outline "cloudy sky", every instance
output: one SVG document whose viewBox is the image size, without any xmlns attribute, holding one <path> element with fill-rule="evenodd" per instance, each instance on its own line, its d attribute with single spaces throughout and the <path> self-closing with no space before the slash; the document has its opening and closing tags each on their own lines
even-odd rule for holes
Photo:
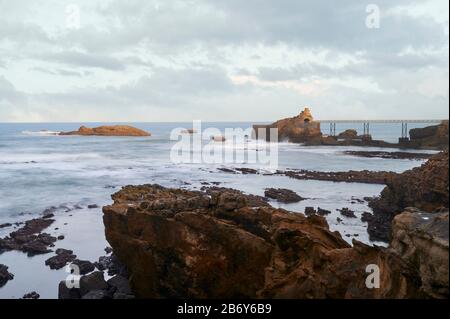
<svg viewBox="0 0 450 319">
<path fill-rule="evenodd" d="M 309 105 L 317 117 L 322 119 L 373 118 L 448 118 L 449 90 L 449 22 L 448 0 L 244 0 L 40 0 L 0 0 L 0 122 L 12 121 L 27 122 L 52 121 L 189 121 L 195 119 L 214 121 L 267 121 L 297 114 L 302 106 Z M 369 4 L 376 4 L 380 14 L 378 28 L 376 22 L 376 9 Z"/>
</svg>

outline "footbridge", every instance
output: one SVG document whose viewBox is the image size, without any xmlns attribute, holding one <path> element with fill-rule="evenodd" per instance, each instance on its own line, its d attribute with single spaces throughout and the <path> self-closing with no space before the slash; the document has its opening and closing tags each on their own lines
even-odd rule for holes
<svg viewBox="0 0 450 319">
<path fill-rule="evenodd" d="M 421 119 L 423 120 L 406 119 L 402 120 L 402 119 L 390 119 L 386 120 L 321 120 L 315 121 L 324 124 L 329 124 L 329 136 L 336 136 L 336 124 L 363 124 L 364 135 L 370 135 L 370 128 L 372 124 L 390 124 L 388 123 L 397 124 L 401 124 L 401 138 L 405 139 L 409 137 L 408 124 L 439 124 L 445 121 L 448 121 L 448 119 Z"/>
</svg>

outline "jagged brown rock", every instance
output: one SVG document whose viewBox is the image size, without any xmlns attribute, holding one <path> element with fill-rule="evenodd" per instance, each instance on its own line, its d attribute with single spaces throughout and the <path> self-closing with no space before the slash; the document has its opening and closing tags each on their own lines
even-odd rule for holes
<svg viewBox="0 0 450 319">
<path fill-rule="evenodd" d="M 342 132 L 338 135 L 338 138 L 343 139 L 354 139 L 358 138 L 358 134 L 356 130 L 352 129 L 349 129 Z"/>
<path fill-rule="evenodd" d="M 447 147 L 448 149 L 449 141 L 449 121 L 443 121 L 441 124 L 424 128 L 419 128 L 410 130 L 410 146 L 418 148 L 436 148 L 441 149 Z"/>
<path fill-rule="evenodd" d="M 422 297 L 419 278 L 416 271 L 395 254 L 386 249 L 370 247 L 356 241 L 353 248 L 343 240 L 339 233 L 331 232 L 325 219 L 319 216 L 306 217 L 302 214 L 292 213 L 269 206 L 252 205 L 252 200 L 242 193 L 223 190 L 210 193 L 165 188 L 155 185 L 127 186 L 112 196 L 114 204 L 103 208 L 106 237 L 120 261 L 129 269 L 131 288 L 138 298 L 409 298 Z M 381 272 L 381 289 L 369 289 L 366 285 L 366 267 L 371 264 L 379 265 Z"/>
<path fill-rule="evenodd" d="M 391 246 L 403 259 L 414 265 L 415 268 L 419 270 L 422 283 L 422 289 L 428 295 L 434 298 L 444 298 L 448 299 L 449 295 L 449 214 L 448 210 L 438 213 L 433 214 L 422 212 L 416 209 L 408 209 L 407 211 L 395 217 L 393 222 L 393 226 Z"/>
<path fill-rule="evenodd" d="M 380 197 L 371 201 L 369 204 L 374 212 L 374 216 L 369 222 L 369 226 L 368 231 L 372 240 L 380 240 L 389 242 L 391 233 L 391 224 L 394 217 L 398 214 L 402 212 L 408 207 L 414 207 L 430 213 L 437 209 L 449 207 L 449 155 L 447 150 L 436 155 L 420 167 L 405 172 L 387 180 L 387 186 L 382 192 Z"/>
<path fill-rule="evenodd" d="M 88 128 L 84 126 L 80 127 L 79 131 L 67 132 L 63 132 L 59 135 L 68 135 L 91 136 L 139 136 L 143 137 L 152 135 L 149 133 L 131 126 L 123 125 L 116 125 L 114 126 L 102 126 L 95 128 Z"/>
</svg>

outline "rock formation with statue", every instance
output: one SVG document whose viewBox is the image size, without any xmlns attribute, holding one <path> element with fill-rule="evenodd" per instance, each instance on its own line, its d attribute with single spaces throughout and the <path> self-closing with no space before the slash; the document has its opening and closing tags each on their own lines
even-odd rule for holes
<svg viewBox="0 0 450 319">
<path fill-rule="evenodd" d="M 270 129 L 278 129 L 278 137 L 279 141 L 286 141 L 296 143 L 302 143 L 309 140 L 322 137 L 320 123 L 315 121 L 309 108 L 306 107 L 299 115 L 292 118 L 283 119 L 269 125 L 255 125 L 253 126 L 256 138 L 268 138 L 270 135 Z"/>
</svg>

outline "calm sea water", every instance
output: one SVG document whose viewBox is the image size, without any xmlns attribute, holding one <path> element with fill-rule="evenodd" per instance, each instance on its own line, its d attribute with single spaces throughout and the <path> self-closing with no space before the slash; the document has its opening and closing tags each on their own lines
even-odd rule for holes
<svg viewBox="0 0 450 319">
<path fill-rule="evenodd" d="M 204 182 L 222 182 L 221 186 L 235 188 L 261 196 L 267 187 L 289 188 L 310 199 L 297 204 L 279 205 L 290 210 L 301 212 L 307 206 L 320 207 L 334 211 L 328 218 L 331 229 L 340 231 L 349 243 L 355 234 L 361 241 L 369 243 L 365 224 L 358 219 L 346 220 L 342 223 L 335 221 L 340 214 L 335 210 L 348 206 L 359 214 L 370 209 L 366 205 L 352 202 L 352 198 L 378 195 L 383 187 L 379 185 L 349 184 L 314 181 L 299 181 L 280 176 L 235 175 L 217 172 L 216 168 L 234 165 L 176 164 L 170 161 L 170 150 L 175 142 L 169 139 L 171 131 L 178 127 L 191 128 L 193 123 L 133 123 L 132 125 L 151 132 L 152 138 L 109 137 L 43 136 L 38 131 L 45 129 L 52 131 L 68 131 L 78 129 L 79 125 L 58 123 L 42 124 L 0 124 L 0 223 L 30 219 L 49 207 L 63 205 L 69 207 L 79 206 L 83 208 L 69 214 L 63 209 L 57 212 L 57 221 L 48 232 L 54 235 L 64 235 L 66 239 L 58 243 L 57 248 L 73 249 L 78 257 L 94 261 L 104 254 L 103 250 L 107 244 L 104 237 L 101 209 L 86 209 L 89 204 L 105 205 L 111 203 L 110 195 L 128 184 L 156 183 L 166 186 L 199 189 Z M 400 172 L 421 165 L 421 161 L 358 158 L 342 155 L 342 151 L 357 148 L 325 147 L 308 147 L 280 142 L 279 147 L 279 168 L 307 169 L 323 171 L 370 170 L 388 170 Z M 55 298 L 57 294 L 57 283 L 66 277 L 65 271 L 50 271 L 44 264 L 49 255 L 30 258 L 19 252 L 11 252 L 0 255 L 0 263 L 8 265 L 16 278 L 0 290 L 0 298 L 20 298 L 25 293 L 36 290 L 45 298 Z M 401 125 L 382 124 L 372 126 L 373 137 L 395 142 L 401 132 Z M 222 130 L 228 127 L 250 128 L 252 123 L 206 123 L 203 127 L 216 127 Z M 5 236 L 11 229 L 0 230 L 0 237 Z M 350 127 L 341 125 L 337 127 L 338 132 Z M 102 123 L 89 123 L 89 126 L 98 126 Z M 235 164 L 239 167 L 256 165 Z"/>
</svg>

